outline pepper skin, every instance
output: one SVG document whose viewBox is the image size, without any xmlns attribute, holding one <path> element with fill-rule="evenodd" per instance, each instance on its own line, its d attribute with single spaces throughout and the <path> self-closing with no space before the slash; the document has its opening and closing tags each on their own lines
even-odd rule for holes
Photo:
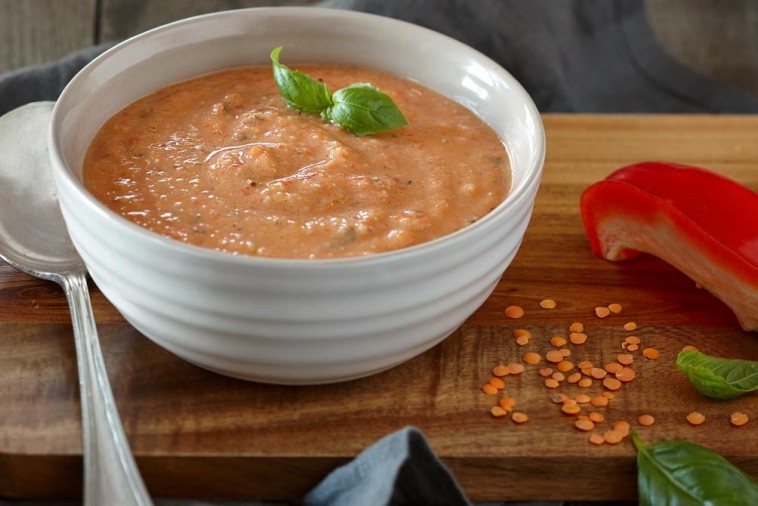
<svg viewBox="0 0 758 506">
<path fill-rule="evenodd" d="M 659 257 L 681 271 L 730 307 L 744 330 L 758 331 L 758 193 L 722 176 L 702 168 L 659 162 L 644 162 L 619 169 L 586 189 L 581 196 L 581 214 L 593 254 L 614 261 L 632 259 L 644 252 Z"/>
</svg>

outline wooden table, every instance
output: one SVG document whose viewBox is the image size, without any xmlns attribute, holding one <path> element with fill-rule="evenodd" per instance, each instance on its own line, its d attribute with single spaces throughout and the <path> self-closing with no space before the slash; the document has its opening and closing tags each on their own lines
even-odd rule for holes
<svg viewBox="0 0 758 506">
<path fill-rule="evenodd" d="M 635 321 L 644 344 L 662 351 L 658 361 L 635 359 L 636 380 L 622 389 L 603 411 L 608 421 L 629 420 L 645 442 L 677 437 L 708 446 L 758 478 L 758 395 L 718 403 L 700 396 L 674 368 L 676 352 L 689 343 L 708 353 L 758 360 L 758 335 L 741 331 L 728 308 L 673 268 L 651 256 L 627 263 L 610 263 L 591 255 L 579 216 L 578 198 L 585 187 L 622 165 L 644 160 L 667 160 L 709 167 L 758 190 L 758 117 L 712 116 L 621 116 L 545 115 L 548 146 L 543 182 L 528 232 L 517 257 L 488 301 L 452 336 L 432 350 L 392 370 L 366 379 L 328 386 L 292 387 L 253 384 L 224 377 L 190 366 L 152 343 L 128 325 L 95 288 L 93 302 L 109 373 L 126 430 L 150 493 L 161 497 L 286 499 L 300 497 L 332 470 L 386 434 L 407 425 L 418 426 L 473 500 L 536 499 L 628 499 L 636 496 L 635 455 L 631 442 L 595 447 L 549 399 L 550 393 L 533 367 L 517 378 L 506 378 L 506 390 L 531 419 L 522 425 L 489 416 L 496 399 L 480 392 L 495 364 L 517 360 L 525 350 L 547 350 L 550 336 L 564 334 L 570 322 L 584 321 L 590 340 L 583 346 L 570 346 L 574 361 L 611 362 L 621 349 L 624 322 Z M 53 283 L 41 282 L 0 264 L 0 497 L 59 497 L 80 495 L 81 469 L 80 417 L 73 339 L 64 295 Z M 594 306 L 622 303 L 623 313 L 600 320 L 593 315 Z M 525 347 L 516 346 L 511 332 L 518 326 L 530 329 L 535 337 Z M 738 409 L 754 417 L 742 429 L 729 426 L 728 415 Z M 691 427 L 684 416 L 696 408 L 708 416 L 705 426 Z M 505 319 L 503 309 L 513 303 L 527 309 L 523 320 Z M 635 421 L 643 412 L 656 416 L 655 425 L 641 428 Z M 538 302 L 548 296 L 558 301 L 556 310 L 539 309 Z M 566 386 L 562 390 L 573 395 L 581 389 Z M 585 392 L 598 393 L 603 389 L 596 384 Z"/>
</svg>

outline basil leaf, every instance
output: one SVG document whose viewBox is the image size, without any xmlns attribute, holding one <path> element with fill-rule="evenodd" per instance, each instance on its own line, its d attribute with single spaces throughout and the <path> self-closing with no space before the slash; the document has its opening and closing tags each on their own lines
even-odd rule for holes
<svg viewBox="0 0 758 506">
<path fill-rule="evenodd" d="M 403 126 L 407 124 L 405 117 L 389 96 L 370 84 L 364 83 L 357 83 L 336 91 L 332 98 L 334 104 L 321 115 L 326 119 L 334 122 L 346 129 L 358 135 L 375 134 Z"/>
<path fill-rule="evenodd" d="M 302 112 L 310 114 L 318 114 L 332 104 L 332 100 L 325 84 L 315 80 L 300 71 L 294 71 L 279 62 L 279 56 L 282 48 L 278 47 L 271 51 L 270 57 L 273 65 L 274 79 L 285 102 L 291 107 Z"/>
<path fill-rule="evenodd" d="M 632 433 L 632 440 L 637 450 L 638 486 L 638 498 L 640 506 L 673 506 L 728 505 L 741 506 L 749 504 L 758 504 L 758 484 L 750 477 L 717 453 L 707 448 L 684 441 L 661 441 L 648 446 L 642 443 L 636 433 Z"/>
<path fill-rule="evenodd" d="M 680 372 L 687 376 L 693 384 L 702 394 L 715 399 L 730 399 L 758 389 L 758 362 L 738 359 L 729 359 L 710 356 L 694 350 L 683 350 L 677 355 L 676 365 Z"/>
<path fill-rule="evenodd" d="M 358 135 L 375 134 L 403 126 L 407 124 L 405 117 L 389 96 L 370 84 L 358 83 L 339 90 L 331 96 L 325 85 L 298 71 L 293 71 L 278 61 L 282 47 L 277 47 L 270 53 L 273 69 L 274 79 L 285 102 L 297 110 L 311 114 L 320 114 L 324 121 L 333 122 Z"/>
</svg>

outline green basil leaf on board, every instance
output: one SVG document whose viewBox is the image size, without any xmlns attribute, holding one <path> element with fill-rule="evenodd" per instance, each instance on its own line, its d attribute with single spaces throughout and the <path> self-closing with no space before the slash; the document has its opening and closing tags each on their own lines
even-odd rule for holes
<svg viewBox="0 0 758 506">
<path fill-rule="evenodd" d="M 326 119 L 334 122 L 350 131 L 359 135 L 375 134 L 397 128 L 407 124 L 406 119 L 390 97 L 372 85 L 365 83 L 357 83 L 336 91 L 332 98 L 334 104 L 325 111 Z"/>
<path fill-rule="evenodd" d="M 721 506 L 745 506 L 758 504 L 758 484 L 750 477 L 717 453 L 705 447 L 682 441 L 662 441 L 645 446 L 634 432 L 631 439 L 637 450 L 638 486 L 638 498 L 640 506 L 700 506 L 704 505 Z"/>
<path fill-rule="evenodd" d="M 279 62 L 282 47 L 277 47 L 270 53 L 273 69 L 274 79 L 282 97 L 287 105 L 299 111 L 310 114 L 320 114 L 324 121 L 335 123 L 357 135 L 366 135 L 380 133 L 407 125 L 405 117 L 390 97 L 371 84 L 363 83 L 354 84 L 330 94 L 325 84 L 318 81 L 299 71 L 294 71 Z"/>
<path fill-rule="evenodd" d="M 738 359 L 728 359 L 711 356 L 692 350 L 682 350 L 677 357 L 676 364 L 679 371 L 689 378 L 692 383 L 702 394 L 715 399 L 730 399 L 758 389 L 758 362 Z"/>
</svg>

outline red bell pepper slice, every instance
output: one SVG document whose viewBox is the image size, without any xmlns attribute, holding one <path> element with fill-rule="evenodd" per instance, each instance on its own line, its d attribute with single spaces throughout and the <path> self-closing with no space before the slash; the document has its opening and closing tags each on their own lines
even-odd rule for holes
<svg viewBox="0 0 758 506">
<path fill-rule="evenodd" d="M 758 194 L 732 180 L 702 168 L 661 162 L 645 162 L 621 168 L 585 190 L 581 197 L 581 214 L 593 253 L 608 260 L 615 261 L 635 258 L 642 253 L 652 254 L 671 264 L 732 308 L 743 330 L 758 331 Z"/>
</svg>

